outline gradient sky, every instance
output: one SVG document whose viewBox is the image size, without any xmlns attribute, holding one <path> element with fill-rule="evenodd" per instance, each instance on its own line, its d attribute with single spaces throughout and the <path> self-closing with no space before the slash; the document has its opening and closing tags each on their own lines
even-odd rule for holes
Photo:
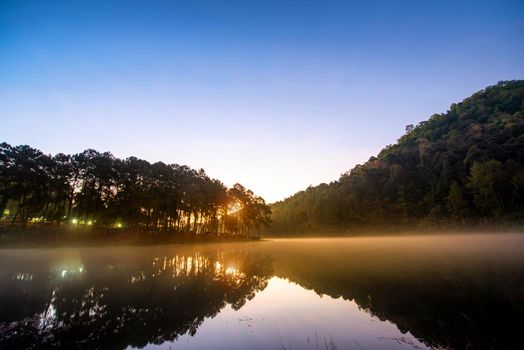
<svg viewBox="0 0 524 350">
<path fill-rule="evenodd" d="M 238 181 L 272 203 L 309 186 L 338 179 L 340 174 L 374 155 L 384 146 L 395 142 L 404 132 L 405 125 L 425 120 L 432 114 L 445 112 L 450 105 L 497 81 L 524 78 L 524 1 L 304 1 L 86 1 L 50 1 L 0 0 L 0 140 L 14 145 L 28 144 L 47 153 L 76 153 L 88 148 L 111 152 L 118 157 L 136 156 L 151 161 L 186 164 L 194 168 L 204 168 L 208 174 L 229 186 Z"/>
</svg>

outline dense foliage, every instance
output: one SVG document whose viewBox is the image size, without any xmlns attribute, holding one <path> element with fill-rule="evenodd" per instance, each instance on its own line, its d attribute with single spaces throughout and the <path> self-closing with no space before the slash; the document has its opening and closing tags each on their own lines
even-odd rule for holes
<svg viewBox="0 0 524 350">
<path fill-rule="evenodd" d="M 115 157 L 110 153 L 101 153 L 91 149 L 75 155 L 58 154 L 52 157 L 26 145 L 12 146 L 3 142 L 0 146 L 0 213 L 12 222 L 18 222 L 25 226 L 28 222 L 51 223 L 69 222 L 76 225 L 82 225 L 155 230 L 167 230 L 200 233 L 222 233 L 248 235 L 253 230 L 269 224 L 271 213 L 263 198 L 257 196 L 238 183 L 228 190 L 220 181 L 208 177 L 203 169 L 197 171 L 186 166 L 175 164 L 153 163 L 132 157 L 122 160 Z"/>
<path fill-rule="evenodd" d="M 431 225 L 448 224 L 517 222 L 524 218 L 524 81 L 506 81 L 478 92 L 460 103 L 452 105 L 447 113 L 434 115 L 416 126 L 408 125 L 405 133 L 396 144 L 387 146 L 375 157 L 342 175 L 338 181 L 309 188 L 272 205 L 273 233 L 303 232 L 333 227 L 343 227 L 401 225 Z"/>
</svg>

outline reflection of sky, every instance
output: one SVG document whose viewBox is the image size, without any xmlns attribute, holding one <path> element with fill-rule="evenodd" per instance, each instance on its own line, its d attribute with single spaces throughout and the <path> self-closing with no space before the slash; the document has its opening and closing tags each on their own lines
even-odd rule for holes
<svg viewBox="0 0 524 350">
<path fill-rule="evenodd" d="M 302 288 L 298 285 L 274 276 L 269 282 L 268 287 L 259 293 L 237 312 L 229 306 L 224 309 L 213 319 L 208 319 L 199 327 L 195 336 L 183 335 L 175 344 L 149 345 L 145 349 L 170 348 L 189 349 L 318 349 L 325 349 L 327 343 L 330 350 L 332 341 L 338 349 L 350 348 L 375 349 L 413 349 L 414 345 L 420 348 L 427 348 L 409 333 L 403 334 L 390 322 L 380 320 L 359 309 L 356 303 L 341 299 L 334 299 L 328 296 L 319 297 L 316 293 Z"/>
<path fill-rule="evenodd" d="M 1 140 L 13 144 L 29 144 L 47 153 L 75 153 L 87 148 L 111 151 L 119 157 L 135 156 L 152 161 L 176 162 L 203 169 L 229 186 L 239 181 L 270 201 L 280 199 L 312 184 L 334 180 L 344 171 L 365 160 L 401 135 L 406 124 L 419 122 L 434 113 L 444 112 L 450 105 L 497 81 L 524 78 L 523 0 L 429 1 L 281 1 L 31 1 L 1 0 L 0 5 L 0 112 Z"/>
<path fill-rule="evenodd" d="M 377 310 L 393 321 L 404 316 L 409 329 L 420 334 L 419 321 L 432 327 L 439 317 L 448 326 L 455 326 L 456 305 L 461 305 L 460 310 L 483 310 L 480 317 L 488 323 L 474 319 L 482 334 L 507 335 L 494 324 L 518 324 L 520 299 L 518 293 L 522 290 L 521 267 L 523 263 L 524 241 L 523 234 L 497 234 L 346 238 L 334 239 L 292 239 L 263 242 L 198 245 L 172 245 L 137 247 L 112 247 L 37 249 L 0 249 L 0 306 L 10 312 L 0 312 L 0 316 L 10 315 L 26 330 L 28 317 L 37 321 L 36 326 L 50 331 L 64 310 L 79 310 L 83 302 L 88 302 L 80 314 L 72 313 L 71 325 L 76 326 L 76 315 L 96 320 L 109 320 L 117 315 L 121 299 L 111 297 L 121 295 L 129 302 L 123 313 L 129 315 L 126 324 L 133 325 L 136 316 L 154 288 L 163 293 L 171 292 L 164 288 L 184 284 L 186 288 L 172 294 L 173 299 L 150 299 L 151 303 L 165 311 L 162 320 L 190 321 L 191 315 L 208 315 L 224 305 L 223 294 L 241 292 L 251 292 L 249 278 L 258 276 L 252 268 L 266 261 L 263 257 L 268 253 L 276 274 L 302 283 L 309 288 L 337 293 L 342 285 L 361 287 L 348 295 L 365 298 L 366 292 L 386 304 L 376 304 Z M 392 323 L 381 321 L 360 310 L 354 302 L 318 295 L 286 280 L 272 278 L 266 288 L 258 293 L 237 312 L 226 306 L 212 319 L 205 319 L 194 337 L 182 336 L 178 342 L 162 344 L 167 350 L 171 344 L 175 349 L 221 349 L 257 349 L 299 349 L 314 344 L 315 334 L 319 340 L 319 349 L 325 349 L 325 338 L 335 343 L 339 349 L 356 348 L 386 349 L 410 347 L 397 341 L 411 341 L 420 346 L 409 334 L 402 335 Z M 201 307 L 210 300 L 210 307 L 185 313 L 169 313 L 172 300 L 184 310 L 185 305 Z M 192 283 L 202 278 L 212 283 L 204 283 L 209 288 L 216 288 L 219 295 L 192 288 Z M 481 333 L 471 333 L 467 325 L 457 328 L 466 336 L 474 338 Z M 187 293 L 194 303 L 177 303 L 178 296 Z M 391 293 L 388 301 L 383 296 L 389 286 L 402 293 Z M 150 323 L 139 331 L 155 335 Z M 509 336 L 508 343 L 520 342 L 517 333 Z M 440 335 L 421 337 L 442 343 Z M 68 332 L 58 326 L 56 333 L 59 338 Z M 151 309 L 147 320 L 158 315 Z M 486 310 L 479 308 L 480 304 L 492 306 Z M 330 290 L 330 281 L 335 282 L 336 289 Z M 411 302 L 418 307 L 413 309 L 405 302 Z M 104 329 L 98 335 L 107 339 Z M 115 336 L 126 336 L 125 329 Z M 135 282 L 145 283 L 134 287 Z M 209 299 L 197 299 L 199 295 Z"/>
</svg>

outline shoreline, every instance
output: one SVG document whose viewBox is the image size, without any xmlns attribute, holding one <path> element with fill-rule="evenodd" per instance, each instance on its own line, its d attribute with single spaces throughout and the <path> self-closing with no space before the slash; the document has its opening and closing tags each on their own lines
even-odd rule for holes
<svg viewBox="0 0 524 350">
<path fill-rule="evenodd" d="M 146 246 L 176 244 L 195 244 L 218 243 L 247 242 L 261 241 L 262 237 L 232 235 L 200 234 L 163 231 L 138 232 L 132 230 L 99 228 L 87 229 L 76 227 L 29 227 L 25 230 L 16 227 L 4 227 L 0 229 L 0 249 L 33 248 L 81 247 L 139 246 Z"/>
<path fill-rule="evenodd" d="M 203 234 L 195 234 L 191 232 L 155 231 L 139 231 L 130 229 L 92 228 L 69 226 L 29 226 L 25 230 L 18 226 L 0 226 L 0 250 L 5 249 L 65 248 L 70 247 L 78 248 L 87 247 L 146 246 L 178 244 L 207 244 L 252 242 L 279 239 L 331 239 L 373 237 L 395 237 L 451 235 L 494 234 L 524 234 L 524 230 L 520 225 L 504 227 L 490 225 L 466 227 L 457 227 L 445 229 L 441 228 L 412 228 L 404 227 L 374 228 L 347 230 L 321 230 L 299 234 L 285 234 L 281 235 L 267 234 L 256 236 L 242 236 L 238 235 L 209 233 Z"/>
</svg>

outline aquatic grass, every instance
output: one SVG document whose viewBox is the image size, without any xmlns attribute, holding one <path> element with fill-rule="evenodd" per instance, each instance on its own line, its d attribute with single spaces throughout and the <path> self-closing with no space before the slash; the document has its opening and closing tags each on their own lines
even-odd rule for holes
<svg viewBox="0 0 524 350">
<path fill-rule="evenodd" d="M 325 350 L 338 350 L 338 348 L 334 340 L 333 339 L 332 335 L 329 335 L 329 340 L 327 337 L 323 337 Z M 278 349 L 281 350 L 291 350 L 293 349 L 291 341 L 289 341 L 287 346 L 283 343 L 283 339 L 284 337 L 279 334 L 278 339 L 279 337 L 279 342 Z M 316 331 L 315 332 L 315 339 L 314 350 L 322 350 L 319 346 L 318 335 Z M 310 338 L 309 336 L 306 340 L 306 349 L 310 349 L 311 343 Z M 356 343 L 360 346 L 360 344 Z"/>
</svg>

